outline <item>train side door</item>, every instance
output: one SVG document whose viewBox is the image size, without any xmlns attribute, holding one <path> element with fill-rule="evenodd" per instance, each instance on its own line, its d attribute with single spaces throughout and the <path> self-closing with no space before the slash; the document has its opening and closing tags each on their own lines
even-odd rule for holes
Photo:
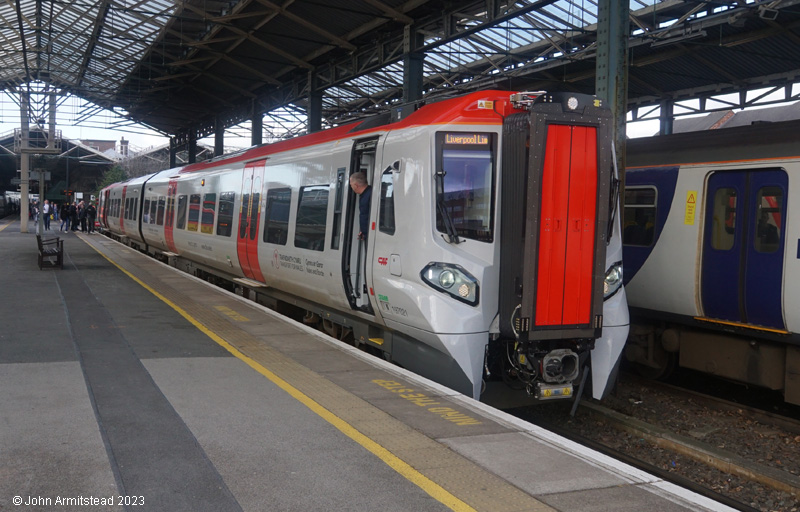
<svg viewBox="0 0 800 512">
<path fill-rule="evenodd" d="M 785 200 L 789 184 L 786 172 L 777 168 L 760 170 L 713 173 L 709 179 L 706 200 L 705 228 L 702 263 L 701 292 L 704 315 L 710 318 L 758 325 L 782 330 L 785 326 L 782 311 L 782 291 L 785 236 Z"/>
<path fill-rule="evenodd" d="M 367 239 L 359 239 L 359 231 L 360 196 L 356 194 L 349 185 L 349 177 L 356 172 L 364 172 L 372 190 L 370 204 L 376 200 L 376 184 L 372 182 L 376 166 L 377 150 L 379 137 L 357 140 L 353 147 L 349 172 L 343 183 L 347 206 L 344 217 L 344 234 L 341 241 L 342 251 L 342 272 L 345 291 L 351 308 L 371 314 L 375 314 L 370 301 L 371 290 L 368 282 L 371 277 L 368 253 L 372 254 L 374 250 L 375 236 L 374 223 L 370 216 Z"/>
<path fill-rule="evenodd" d="M 237 251 L 239 262 L 245 277 L 262 282 L 265 282 L 258 259 L 258 238 L 260 215 L 260 195 L 262 187 L 266 160 L 254 161 L 246 165 L 243 173 L 239 221 L 237 235 Z"/>
<path fill-rule="evenodd" d="M 164 225 L 165 231 L 165 241 L 167 246 L 171 252 L 177 253 L 178 251 L 174 241 L 175 204 L 177 188 L 177 179 L 171 179 L 168 184 L 166 203 L 166 213 Z"/>
</svg>

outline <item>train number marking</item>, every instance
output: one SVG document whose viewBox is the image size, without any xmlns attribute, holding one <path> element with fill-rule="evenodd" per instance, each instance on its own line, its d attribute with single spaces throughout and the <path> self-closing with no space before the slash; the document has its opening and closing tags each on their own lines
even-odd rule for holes
<svg viewBox="0 0 800 512">
<path fill-rule="evenodd" d="M 382 266 L 386 266 L 388 263 L 388 258 L 384 257 L 379 257 L 377 261 Z"/>
<path fill-rule="evenodd" d="M 450 407 L 442 406 L 442 404 L 435 399 L 406 386 L 399 382 L 390 380 L 374 379 L 372 382 L 393 393 L 399 394 L 400 397 L 420 407 L 425 407 L 428 412 L 438 415 L 443 419 L 461 426 L 470 425 L 481 425 L 481 421 Z"/>
</svg>

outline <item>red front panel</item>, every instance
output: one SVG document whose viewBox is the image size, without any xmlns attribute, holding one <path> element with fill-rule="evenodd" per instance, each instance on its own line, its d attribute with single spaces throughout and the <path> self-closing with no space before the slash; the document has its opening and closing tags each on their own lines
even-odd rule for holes
<svg viewBox="0 0 800 512">
<path fill-rule="evenodd" d="M 596 128 L 580 127 L 551 124 L 548 128 L 542 181 L 535 322 L 535 326 L 548 326 L 586 324 L 590 323 L 591 309 L 592 277 L 593 270 L 597 182 Z"/>
</svg>

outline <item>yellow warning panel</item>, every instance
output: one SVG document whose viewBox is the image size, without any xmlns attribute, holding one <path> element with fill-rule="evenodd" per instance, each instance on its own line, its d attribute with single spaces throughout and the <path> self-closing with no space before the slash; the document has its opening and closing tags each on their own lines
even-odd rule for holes
<svg viewBox="0 0 800 512">
<path fill-rule="evenodd" d="M 694 225 L 695 222 L 696 206 L 698 194 L 697 191 L 689 190 L 687 194 L 685 212 L 685 219 L 684 221 L 685 225 Z"/>
</svg>

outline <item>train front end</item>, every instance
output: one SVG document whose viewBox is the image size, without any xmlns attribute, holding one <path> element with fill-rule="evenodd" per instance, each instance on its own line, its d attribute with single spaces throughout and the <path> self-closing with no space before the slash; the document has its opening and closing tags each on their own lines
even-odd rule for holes
<svg viewBox="0 0 800 512">
<path fill-rule="evenodd" d="M 627 309 L 621 283 L 621 242 L 619 238 L 617 192 L 611 135 L 612 115 L 596 97 L 579 94 L 556 93 L 535 95 L 518 94 L 511 98 L 528 110 L 506 117 L 503 130 L 499 312 L 496 338 L 490 345 L 491 358 L 506 382 L 513 387 L 524 387 L 529 394 L 540 400 L 572 398 L 591 370 L 594 398 L 602 398 L 610 387 L 627 334 Z"/>
</svg>

